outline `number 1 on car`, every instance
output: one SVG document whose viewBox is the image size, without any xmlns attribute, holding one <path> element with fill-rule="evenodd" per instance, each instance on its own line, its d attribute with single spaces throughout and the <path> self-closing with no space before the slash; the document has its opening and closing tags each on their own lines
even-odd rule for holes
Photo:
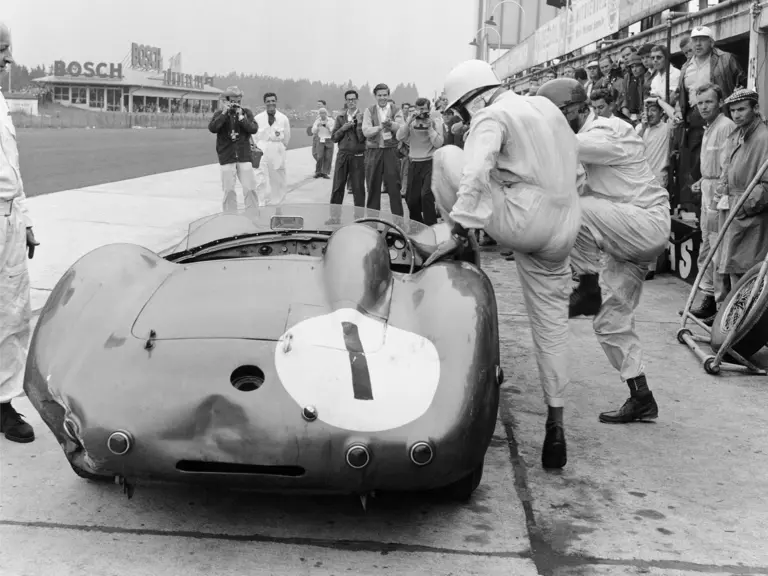
<svg viewBox="0 0 768 576">
<path fill-rule="evenodd" d="M 351 322 L 342 322 L 345 345 L 349 355 L 350 365 L 352 373 L 352 378 L 353 390 L 355 399 L 362 400 L 373 400 L 371 381 L 367 361 L 360 337 L 358 326 Z"/>
</svg>

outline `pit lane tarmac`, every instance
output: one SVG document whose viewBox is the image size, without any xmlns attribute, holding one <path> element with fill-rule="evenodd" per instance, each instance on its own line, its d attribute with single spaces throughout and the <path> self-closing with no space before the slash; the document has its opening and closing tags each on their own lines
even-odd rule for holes
<svg viewBox="0 0 768 576">
<path fill-rule="evenodd" d="M 566 411 L 570 463 L 563 472 L 544 472 L 539 463 L 545 415 L 526 317 L 514 266 L 491 249 L 483 257 L 497 294 L 505 375 L 499 423 L 488 455 L 483 482 L 471 502 L 463 506 L 416 495 L 385 495 L 370 501 L 367 514 L 354 497 L 292 497 L 216 491 L 199 487 L 137 486 L 133 500 L 127 500 L 119 486 L 90 484 L 72 474 L 60 449 L 26 400 L 16 401 L 35 427 L 38 439 L 27 446 L 0 441 L 0 574 L 154 574 L 544 574 L 548 575 L 597 574 L 768 574 L 765 431 L 766 379 L 733 375 L 708 377 L 688 350 L 675 341 L 677 313 L 688 293 L 684 283 L 663 276 L 647 283 L 637 327 L 646 346 L 649 380 L 661 407 L 657 424 L 613 427 L 597 423 L 597 413 L 624 402 L 626 391 L 607 362 L 587 320 L 571 321 L 573 374 Z M 57 279 L 75 259 L 98 244 L 125 240 L 161 249 L 191 220 L 214 211 L 220 200 L 216 165 L 32 198 L 29 203 L 39 232 L 50 250 L 38 252 L 30 265 L 38 309 Z M 296 195 L 288 201 L 327 201 L 330 182 L 307 179 L 314 169 L 309 150 L 289 151 L 289 181 Z M 68 206 L 85 204 L 88 211 L 69 214 Z"/>
</svg>

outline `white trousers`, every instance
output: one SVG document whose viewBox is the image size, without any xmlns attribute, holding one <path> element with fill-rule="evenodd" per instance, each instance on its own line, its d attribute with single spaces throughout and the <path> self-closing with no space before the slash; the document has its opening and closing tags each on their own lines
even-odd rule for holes
<svg viewBox="0 0 768 576">
<path fill-rule="evenodd" d="M 714 296 L 718 303 L 723 302 L 729 291 L 728 284 L 730 283 L 727 276 L 718 271 L 721 251 L 719 247 L 717 253 L 706 269 L 701 282 L 700 288 L 703 295 Z M 712 247 L 716 242 L 719 228 L 717 211 L 709 209 L 702 202 L 700 222 L 702 237 L 697 264 L 700 270 Z"/>
<path fill-rule="evenodd" d="M 568 253 L 574 244 L 572 239 L 570 244 L 562 247 L 563 258 L 557 259 L 542 258 L 540 254 L 521 253 L 515 245 L 505 246 L 515 251 L 515 261 L 531 328 L 535 356 L 538 364 L 543 395 L 548 406 L 564 407 L 564 394 L 569 382 L 568 364 L 569 342 L 568 308 L 572 279 Z M 434 162 L 432 188 L 436 202 L 444 220 L 453 225 L 449 214 L 457 199 L 457 194 L 464 164 L 464 156 L 453 151 L 449 162 Z M 511 202 L 494 204 L 496 210 L 508 207 L 515 214 L 494 215 L 493 223 L 521 223 L 521 211 Z M 517 235 L 520 230 L 501 230 L 489 232 L 499 242 L 504 238 Z"/>
<path fill-rule="evenodd" d="M 263 169 L 267 182 L 266 205 L 275 205 L 283 203 L 287 194 L 286 155 L 285 146 L 279 142 L 267 142 L 265 146 L 264 153 L 260 165 Z"/>
<path fill-rule="evenodd" d="M 603 302 L 600 310 L 593 320 L 593 325 L 596 336 L 613 367 L 620 372 L 623 381 L 643 374 L 645 370 L 643 351 L 635 327 L 635 311 L 640 302 L 644 280 L 650 265 L 667 246 L 671 227 L 668 204 L 646 209 L 626 204 L 621 204 L 589 196 L 581 197 L 582 224 L 572 255 L 572 263 L 578 274 L 600 274 L 603 287 Z"/>
<path fill-rule="evenodd" d="M 26 227 L 17 205 L 11 207 L 11 203 L 0 201 L 0 402 L 7 402 L 14 398 L 23 394 L 23 382 L 31 332 L 30 284 L 27 264 L 26 243 Z"/>
<path fill-rule="evenodd" d="M 223 204 L 223 212 L 234 212 L 238 210 L 237 198 L 235 189 L 236 181 L 239 180 L 243 189 L 244 206 L 246 209 L 263 205 L 263 200 L 257 196 L 257 184 L 252 163 L 248 162 L 240 162 L 220 165 L 222 185 L 224 193 Z"/>
</svg>

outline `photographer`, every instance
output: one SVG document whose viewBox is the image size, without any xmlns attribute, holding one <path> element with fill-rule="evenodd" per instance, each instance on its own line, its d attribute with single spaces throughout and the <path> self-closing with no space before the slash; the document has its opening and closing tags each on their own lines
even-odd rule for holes
<svg viewBox="0 0 768 576">
<path fill-rule="evenodd" d="M 397 139 L 409 144 L 409 155 L 408 180 L 406 198 L 410 219 L 428 225 L 437 224 L 437 213 L 435 201 L 431 186 L 432 178 L 433 157 L 436 149 L 442 147 L 444 142 L 442 122 L 430 117 L 430 101 L 425 98 L 419 98 L 416 102 L 415 109 L 412 109 L 405 124 L 400 127 L 397 132 Z"/>
<path fill-rule="evenodd" d="M 237 212 L 237 199 L 235 189 L 236 177 L 240 182 L 243 188 L 244 204 L 246 208 L 259 206 L 256 190 L 257 186 L 254 170 L 251 143 L 252 135 L 257 133 L 258 127 L 251 110 L 241 107 L 243 93 L 237 86 L 231 86 L 222 95 L 222 108 L 215 111 L 208 127 L 210 132 L 217 134 L 216 147 L 220 166 L 222 184 L 224 193 L 223 204 L 223 212 Z"/>
<path fill-rule="evenodd" d="M 334 122 L 329 119 L 327 109 L 322 107 L 319 111 L 319 115 L 312 127 L 312 133 L 317 139 L 317 144 L 315 145 L 316 169 L 314 177 L 329 179 L 333 155 L 333 142 L 331 138 L 331 132 L 334 126 Z"/>
</svg>

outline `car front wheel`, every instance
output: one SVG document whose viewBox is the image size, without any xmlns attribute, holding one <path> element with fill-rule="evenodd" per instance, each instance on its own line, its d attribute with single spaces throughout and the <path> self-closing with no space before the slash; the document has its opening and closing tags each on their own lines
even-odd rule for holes
<svg viewBox="0 0 768 576">
<path fill-rule="evenodd" d="M 441 489 L 440 491 L 446 498 L 463 502 L 467 502 L 480 484 L 483 476 L 484 463 L 481 463 L 478 467 L 469 474 L 453 483 Z"/>
</svg>

